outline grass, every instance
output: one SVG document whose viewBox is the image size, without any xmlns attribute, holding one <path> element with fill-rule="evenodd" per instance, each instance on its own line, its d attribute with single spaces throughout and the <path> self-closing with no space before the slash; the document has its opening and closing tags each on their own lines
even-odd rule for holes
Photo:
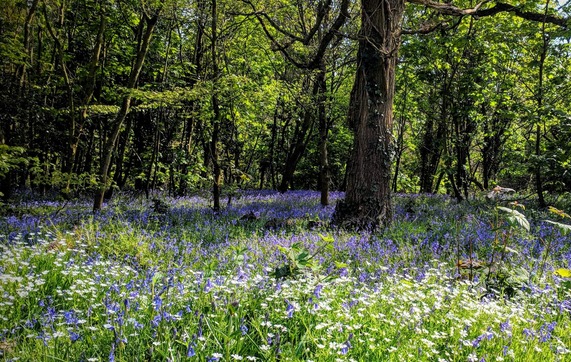
<svg viewBox="0 0 571 362">
<path fill-rule="evenodd" d="M 42 361 L 448 361 L 563 361 L 571 359 L 571 302 L 568 279 L 554 274 L 554 269 L 571 267 L 571 243 L 553 224 L 541 221 L 548 216 L 534 210 L 529 232 L 513 226 L 487 202 L 459 204 L 443 196 L 397 196 L 393 226 L 379 234 L 353 233 L 326 228 L 334 206 L 319 207 L 317 192 L 247 192 L 218 214 L 213 213 L 203 197 L 165 199 L 169 209 L 164 213 L 152 212 L 152 203 L 120 196 L 97 215 L 89 213 L 90 202 L 57 203 L 36 201 L 10 207 L 19 211 L 0 218 L 0 356 L 3 360 Z M 458 268 L 457 259 L 478 261 L 485 267 Z M 258 219 L 240 220 L 252 211 Z M 332 194 L 333 201 L 342 195 Z"/>
</svg>

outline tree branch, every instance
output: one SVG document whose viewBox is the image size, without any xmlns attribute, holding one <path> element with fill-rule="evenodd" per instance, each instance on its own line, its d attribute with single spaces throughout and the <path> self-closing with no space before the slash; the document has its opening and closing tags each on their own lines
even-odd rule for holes
<svg viewBox="0 0 571 362">
<path fill-rule="evenodd" d="M 349 0 L 342 0 L 338 16 L 320 41 L 317 50 L 313 56 L 309 61 L 297 61 L 287 50 L 293 43 L 298 42 L 308 46 L 314 38 L 331 6 L 332 1 L 328 0 L 319 6 L 316 21 L 305 37 L 298 36 L 290 33 L 279 27 L 268 14 L 256 10 L 252 2 L 248 0 L 241 0 L 252 8 L 252 12 L 248 14 L 240 14 L 247 16 L 254 16 L 256 17 L 268 39 L 271 41 L 273 50 L 281 52 L 288 61 L 298 68 L 303 69 L 317 69 L 322 61 L 327 48 L 335 36 L 339 33 L 339 29 L 343 26 L 349 17 Z M 265 21 L 267 21 L 271 27 L 289 39 L 282 45 L 271 33 Z"/>
<path fill-rule="evenodd" d="M 496 2 L 494 6 L 489 8 L 484 9 L 480 8 L 485 4 L 491 2 L 487 0 L 480 3 L 471 9 L 462 9 L 448 3 L 440 3 L 430 0 L 406 0 L 410 3 L 425 6 L 435 10 L 442 14 L 454 16 L 468 16 L 481 17 L 492 16 L 504 12 L 512 13 L 516 16 L 527 20 L 548 23 L 559 26 L 566 29 L 568 26 L 569 19 L 556 16 L 526 11 L 522 11 L 521 7 L 500 2 Z"/>
<path fill-rule="evenodd" d="M 402 29 L 400 34 L 409 35 L 424 35 L 429 34 L 435 31 L 442 30 L 442 31 L 452 29 L 457 27 L 461 21 L 461 17 L 457 22 L 451 23 L 447 21 L 443 21 L 435 24 L 431 24 L 425 23 L 421 25 L 420 29 L 415 30 L 409 29 Z"/>
</svg>

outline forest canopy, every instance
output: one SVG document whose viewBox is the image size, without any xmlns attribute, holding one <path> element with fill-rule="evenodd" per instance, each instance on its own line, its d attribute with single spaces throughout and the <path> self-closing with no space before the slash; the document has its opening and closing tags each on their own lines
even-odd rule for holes
<svg viewBox="0 0 571 362">
<path fill-rule="evenodd" d="M 26 188 L 42 194 L 55 191 L 64 195 L 95 194 L 94 210 L 116 190 L 164 190 L 173 195 L 184 195 L 198 190 L 212 189 L 215 210 L 220 208 L 220 197 L 241 188 L 314 189 L 322 191 L 321 203 L 328 204 L 328 190 L 352 190 L 356 153 L 356 105 L 366 97 L 357 92 L 360 74 L 364 74 L 363 88 L 371 107 L 366 114 L 387 121 L 379 136 L 387 146 L 377 158 L 384 173 L 382 184 L 391 192 L 450 194 L 461 200 L 499 185 L 536 194 L 543 205 L 545 194 L 571 192 L 570 50 L 567 22 L 570 2 L 530 1 L 516 3 L 457 1 L 452 3 L 423 0 L 393 1 L 393 8 L 382 10 L 378 1 L 216 0 L 5 0 L 0 3 L 0 191 L 7 200 L 15 190 Z M 394 95 L 372 89 L 369 77 L 385 75 L 363 73 L 363 66 L 377 56 L 394 65 L 394 82 L 388 78 L 386 89 L 394 89 Z"/>
</svg>

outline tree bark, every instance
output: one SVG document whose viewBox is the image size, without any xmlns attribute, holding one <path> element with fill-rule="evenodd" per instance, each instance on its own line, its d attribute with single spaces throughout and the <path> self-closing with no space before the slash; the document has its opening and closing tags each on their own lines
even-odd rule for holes
<svg viewBox="0 0 571 362">
<path fill-rule="evenodd" d="M 221 181 L 221 169 L 218 156 L 218 141 L 220 133 L 220 128 L 221 118 L 219 101 L 218 96 L 218 90 L 216 84 L 220 75 L 217 59 L 217 54 L 216 50 L 217 42 L 217 4 L 216 0 L 212 0 L 212 32 L 211 49 L 213 73 L 215 86 L 212 92 L 211 101 L 213 112 L 212 127 L 212 135 L 210 143 L 210 156 L 213 166 L 213 208 L 216 212 L 220 211 Z"/>
<path fill-rule="evenodd" d="M 374 229 L 388 225 L 392 217 L 391 193 L 390 189 L 392 142 L 393 104 L 396 62 L 400 41 L 400 32 L 404 6 L 404 0 L 363 0 L 361 7 L 361 25 L 357 63 L 357 73 L 350 100 L 349 124 L 354 134 L 353 148 L 347 171 L 347 189 L 345 199 L 337 203 L 332 222 L 338 226 L 362 229 Z"/>
<path fill-rule="evenodd" d="M 543 92 L 544 72 L 545 62 L 549 45 L 549 35 L 546 34 L 546 19 L 549 8 L 549 0 L 546 0 L 545 15 L 542 25 L 542 45 L 539 62 L 539 66 L 537 100 L 537 120 L 535 132 L 535 157 L 536 155 L 535 163 L 536 163 L 534 172 L 535 174 L 535 183 L 539 207 L 544 208 L 547 206 L 543 193 L 542 169 L 541 154 L 541 141 L 542 133 L 541 128 L 543 108 L 543 100 L 544 96 Z"/>
<path fill-rule="evenodd" d="M 325 64 L 323 61 L 316 78 L 318 93 L 318 113 L 319 135 L 319 149 L 320 153 L 319 158 L 320 162 L 319 173 L 320 201 L 322 206 L 326 206 L 329 205 L 329 183 L 330 179 L 329 172 L 328 151 L 327 146 L 329 126 L 327 121 L 326 110 L 326 93 L 327 89 L 326 84 L 326 69 Z"/>
</svg>

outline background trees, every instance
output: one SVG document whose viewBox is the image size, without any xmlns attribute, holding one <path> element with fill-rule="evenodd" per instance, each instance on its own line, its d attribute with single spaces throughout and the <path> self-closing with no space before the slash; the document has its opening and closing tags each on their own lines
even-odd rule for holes
<svg viewBox="0 0 571 362">
<path fill-rule="evenodd" d="M 323 205 L 328 203 L 327 190 L 349 187 L 345 204 L 348 212 L 365 220 L 352 198 L 377 192 L 387 201 L 391 192 L 446 192 L 461 200 L 499 183 L 507 187 L 532 190 L 537 194 L 571 191 L 569 139 L 569 44 L 564 19 L 569 8 L 555 3 L 529 2 L 519 8 L 498 3 L 479 6 L 459 1 L 449 5 L 417 0 L 416 5 L 392 4 L 393 18 L 383 17 L 375 1 L 282 1 L 172 0 L 145 2 L 134 0 L 7 0 L 0 3 L 0 124 L 1 160 L 1 191 L 6 199 L 14 188 L 28 188 L 41 193 L 54 190 L 67 197 L 96 190 L 95 209 L 116 189 L 130 189 L 146 193 L 159 188 L 178 195 L 212 187 L 214 208 L 223 207 L 236 188 L 321 188 Z M 372 115 L 387 123 L 384 129 L 373 127 L 365 135 L 373 137 L 350 150 L 357 119 L 370 124 Z M 363 72 L 363 65 L 377 57 L 397 79 L 393 98 L 386 75 Z M 376 113 L 369 101 L 381 108 L 394 101 L 394 128 L 387 108 Z M 391 35 L 369 25 L 365 20 L 377 16 Z M 377 161 L 384 170 L 382 179 L 371 178 L 371 165 Z M 363 169 L 358 172 L 354 154 L 362 145 Z M 373 147 L 380 138 L 390 141 L 391 148 Z M 390 209 L 377 205 L 378 212 L 390 218 Z M 376 84 L 384 90 L 378 92 L 366 84 Z M 381 225 L 376 216 L 366 222 Z"/>
</svg>

